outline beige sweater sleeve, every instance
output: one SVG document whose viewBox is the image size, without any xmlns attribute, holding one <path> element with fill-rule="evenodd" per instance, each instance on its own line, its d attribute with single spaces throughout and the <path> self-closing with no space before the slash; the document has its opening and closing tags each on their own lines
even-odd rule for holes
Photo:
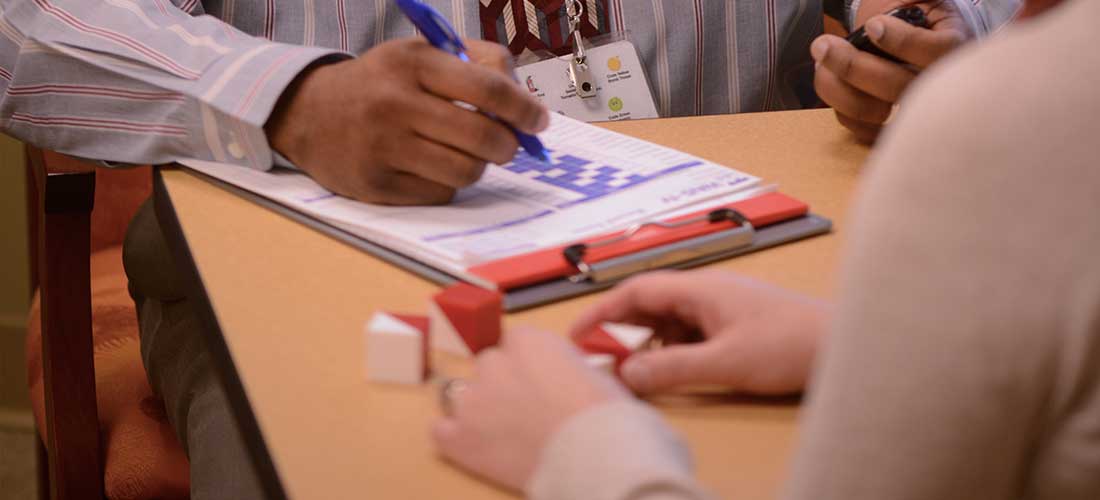
<svg viewBox="0 0 1100 500">
<path fill-rule="evenodd" d="M 849 233 L 835 324 L 816 371 L 796 462 L 785 497 L 793 500 L 866 499 L 1100 499 L 1100 58 L 1099 1 L 1077 0 L 955 57 L 925 77 L 903 104 L 902 113 L 871 158 Z"/>
<path fill-rule="evenodd" d="M 571 418 L 550 440 L 544 450 L 538 467 L 527 488 L 528 497 L 537 500 L 697 500 L 711 498 L 695 482 L 692 475 L 693 467 L 689 451 L 655 411 L 637 401 L 619 401 L 598 406 Z"/>
<path fill-rule="evenodd" d="M 784 496 L 792 500 L 1015 499 L 1100 499 L 1100 86 L 1100 32 L 1092 23 L 1100 17 L 1100 0 L 1076 0 L 1062 9 L 959 55 L 923 78 L 873 157 L 850 231 L 838 309 L 830 338 L 818 364 L 794 469 Z M 605 405 L 572 418 L 551 440 L 527 492 L 536 499 L 685 500 L 706 497 L 692 479 L 688 452 L 654 412 L 632 401 Z"/>
</svg>

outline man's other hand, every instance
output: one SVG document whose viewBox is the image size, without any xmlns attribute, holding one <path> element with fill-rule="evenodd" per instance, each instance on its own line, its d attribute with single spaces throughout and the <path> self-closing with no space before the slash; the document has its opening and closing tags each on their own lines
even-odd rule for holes
<svg viewBox="0 0 1100 500">
<path fill-rule="evenodd" d="M 886 2 L 865 0 L 857 13 L 856 26 L 862 25 L 872 42 L 883 50 L 909 64 L 898 64 L 857 49 L 842 38 L 832 35 L 822 35 L 811 44 L 811 53 L 816 62 L 815 89 L 821 99 L 833 108 L 840 122 L 852 131 L 860 142 L 873 143 L 892 112 L 895 104 L 919 72 L 975 35 L 973 31 L 961 16 L 951 0 L 915 3 L 890 0 Z M 931 29 L 914 27 L 899 19 L 879 14 L 904 5 L 917 5 L 925 11 Z"/>
<path fill-rule="evenodd" d="M 412 38 L 383 43 L 356 59 L 314 67 L 303 74 L 287 92 L 266 128 L 272 146 L 328 189 L 345 196 L 372 203 L 399 205 L 448 203 L 456 190 L 478 181 L 488 162 L 500 164 L 511 160 L 519 147 L 514 135 L 505 125 L 454 103 L 459 100 L 498 117 L 522 131 L 533 134 L 546 128 L 550 119 L 545 108 L 514 81 L 509 52 L 497 43 L 469 41 L 469 54 L 475 64 L 466 63 L 420 39 Z"/>
</svg>

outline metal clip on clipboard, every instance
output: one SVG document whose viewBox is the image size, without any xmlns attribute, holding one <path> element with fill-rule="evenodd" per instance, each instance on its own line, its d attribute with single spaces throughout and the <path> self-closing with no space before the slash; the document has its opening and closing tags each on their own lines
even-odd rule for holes
<svg viewBox="0 0 1100 500">
<path fill-rule="evenodd" d="M 755 231 L 749 220 L 733 208 L 720 208 L 698 217 L 675 222 L 652 221 L 633 225 L 621 234 L 612 238 L 595 242 L 574 244 L 562 250 L 562 255 L 580 272 L 569 277 L 570 281 L 576 283 L 587 281 L 598 283 L 617 280 L 636 273 L 668 266 L 703 256 L 752 245 Z M 585 262 L 584 257 L 589 249 L 607 246 L 629 240 L 637 233 L 646 227 L 658 227 L 666 229 L 673 229 L 702 222 L 714 223 L 730 220 L 740 225 L 733 228 L 682 240 L 593 263 Z"/>
</svg>

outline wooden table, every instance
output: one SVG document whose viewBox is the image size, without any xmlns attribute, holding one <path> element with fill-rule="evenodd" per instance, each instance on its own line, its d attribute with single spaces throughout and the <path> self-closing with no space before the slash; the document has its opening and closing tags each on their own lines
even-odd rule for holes
<svg viewBox="0 0 1100 500">
<path fill-rule="evenodd" d="M 158 210 L 170 238 L 186 244 L 177 250 L 178 264 L 201 279 L 199 307 L 214 340 L 215 359 L 221 359 L 232 400 L 272 495 L 296 498 L 495 498 L 507 495 L 446 465 L 435 456 L 427 429 L 437 415 L 435 387 L 431 385 L 414 388 L 370 384 L 364 380 L 363 324 L 374 310 L 421 311 L 436 286 L 212 185 L 183 170 L 162 169 L 157 184 Z M 830 296 L 844 220 L 866 149 L 853 143 L 828 110 L 806 111 L 612 123 L 608 128 L 692 153 L 760 176 L 810 204 L 813 211 L 835 221 L 834 233 L 714 264 L 817 296 Z M 797 405 L 722 397 L 715 398 L 679 397 L 657 400 L 670 422 L 685 435 L 695 452 L 700 479 L 724 498 L 775 498 L 794 443 Z M 507 325 L 527 324 L 562 333 L 576 314 L 597 299 L 589 296 L 507 316 Z M 465 363 L 445 360 L 443 372 L 462 371 Z"/>
</svg>

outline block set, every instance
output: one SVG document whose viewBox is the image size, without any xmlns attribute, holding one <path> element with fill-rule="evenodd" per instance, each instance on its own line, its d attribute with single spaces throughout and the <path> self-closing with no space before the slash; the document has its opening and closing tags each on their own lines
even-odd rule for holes
<svg viewBox="0 0 1100 500">
<path fill-rule="evenodd" d="M 414 315 L 377 311 L 365 327 L 366 377 L 370 381 L 404 384 L 418 384 L 424 382 L 431 373 L 431 350 L 438 350 L 461 356 L 472 357 L 484 349 L 496 345 L 501 337 L 503 309 L 502 296 L 498 293 L 465 283 L 460 283 L 449 287 L 434 295 L 428 305 L 428 315 Z M 653 331 L 645 327 L 616 323 L 603 323 L 577 341 L 578 346 L 585 354 L 586 362 L 595 369 L 614 374 L 627 357 L 648 345 Z"/>
<path fill-rule="evenodd" d="M 372 381 L 411 384 L 424 382 L 430 374 L 430 350 L 439 350 L 463 356 L 472 357 L 482 350 L 499 343 L 503 311 L 501 294 L 465 283 L 460 283 L 449 287 L 434 295 L 429 303 L 427 315 L 406 315 L 382 311 L 376 312 L 366 326 L 366 377 Z"/>
</svg>

